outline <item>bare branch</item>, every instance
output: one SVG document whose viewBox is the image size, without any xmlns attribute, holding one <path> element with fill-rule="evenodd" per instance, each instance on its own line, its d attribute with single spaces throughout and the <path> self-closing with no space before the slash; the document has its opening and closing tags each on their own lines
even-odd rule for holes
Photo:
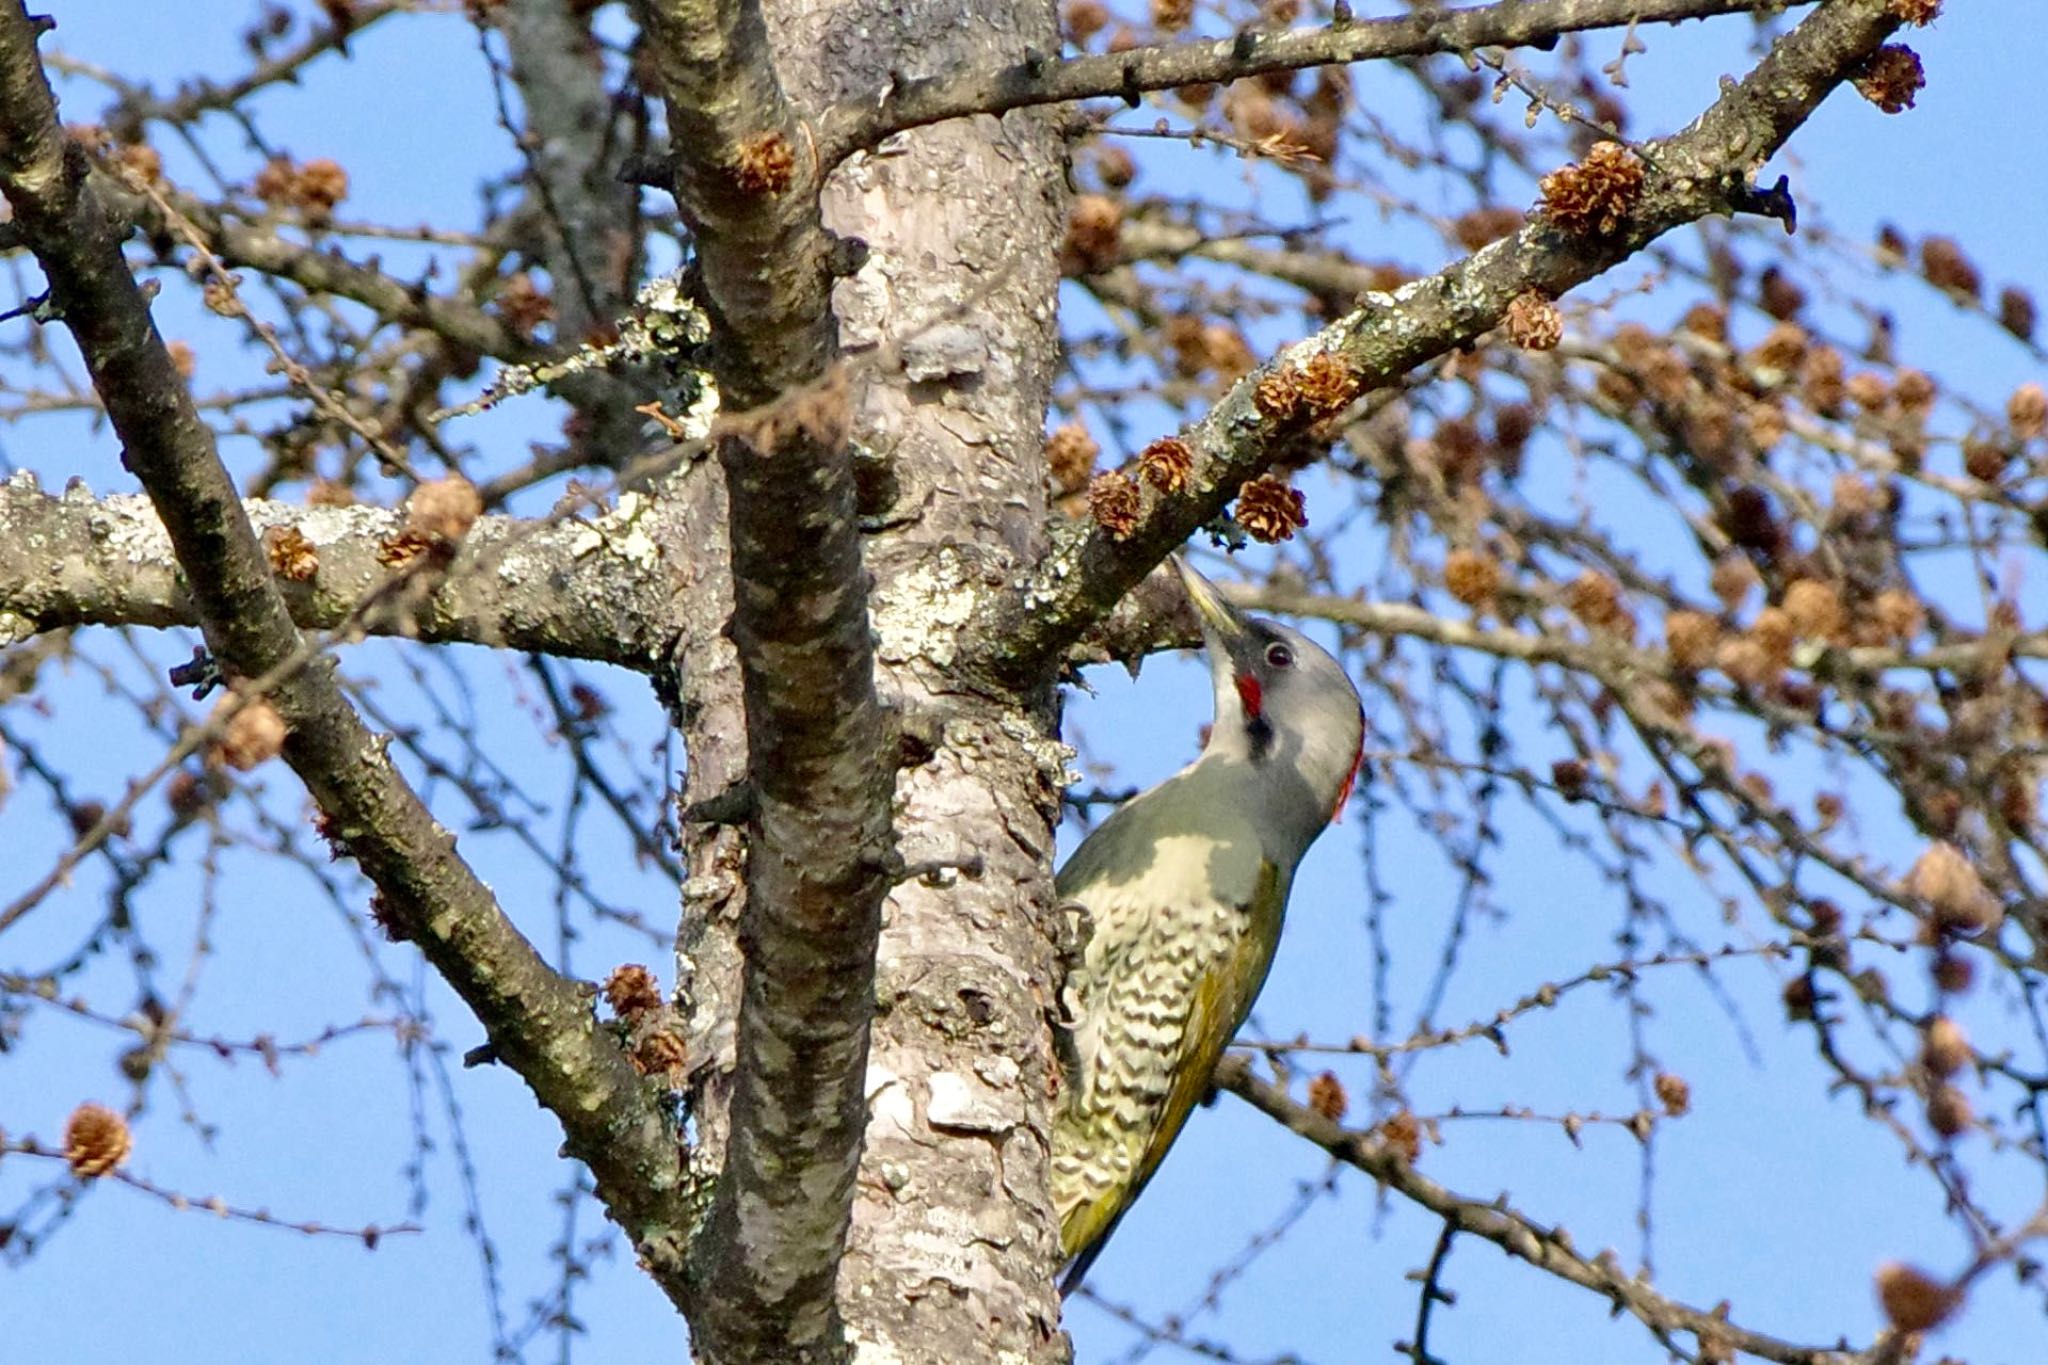
<svg viewBox="0 0 2048 1365">
<path fill-rule="evenodd" d="M 349 40 L 394 14 L 410 14 L 413 7 L 398 0 L 389 0 L 329 10 L 327 26 L 311 28 L 303 38 L 287 49 L 259 59 L 243 74 L 227 81 L 204 80 L 181 86 L 173 96 L 163 97 L 146 88 L 126 87 L 107 118 L 108 130 L 123 141 L 142 141 L 146 124 L 154 120 L 181 126 L 209 113 L 234 110 L 251 95 L 271 87 L 299 82 L 306 68 L 332 52 L 347 55 Z M 52 53 L 50 64 L 61 71 L 68 64 Z"/>
<path fill-rule="evenodd" d="M 590 29 L 589 11 L 540 0 L 514 0 L 478 11 L 482 19 L 503 32 L 510 57 L 510 77 L 520 93 L 526 127 L 508 129 L 528 161 L 529 178 L 547 220 L 545 260 L 557 287 L 557 336 L 574 342 L 624 308 L 641 257 L 636 190 L 622 182 L 615 171 L 628 149 L 614 136 L 618 115 L 605 83 L 600 47 Z"/>
<path fill-rule="evenodd" d="M 754 0 L 651 0 L 642 7 L 669 112 L 675 195 L 694 233 L 706 307 L 713 320 L 713 369 L 727 417 L 716 443 L 727 486 L 734 606 L 731 633 L 740 658 L 753 792 L 741 937 L 744 965 L 729 1145 L 710 1225 L 693 1258 L 702 1291 L 691 1317 L 698 1349 L 716 1361 L 826 1362 L 841 1351 L 835 1284 L 851 1215 L 866 1116 L 864 1090 L 882 901 L 891 883 L 895 736 L 879 702 L 848 436 L 851 402 L 828 311 L 832 249 L 817 203 L 821 168 L 774 71 L 762 9 Z"/>
<path fill-rule="evenodd" d="M 247 268 L 290 281 L 313 294 L 329 294 L 361 304 L 389 323 L 427 330 L 467 349 L 506 360 L 533 360 L 545 355 L 543 348 L 521 338 L 497 318 L 470 303 L 411 286 L 380 269 L 353 261 L 333 248 L 317 248 L 293 241 L 269 226 L 242 223 L 166 186 L 164 199 L 200 232 L 210 249 L 230 266 Z M 104 195 L 110 207 L 152 234 L 169 231 L 171 224 L 147 199 L 103 176 L 95 178 L 94 193 Z"/>
<path fill-rule="evenodd" d="M 1574 32 L 1633 24 L 1665 23 L 1780 7 L 1774 0 L 1505 0 L 1491 5 L 1462 9 L 1424 8 L 1412 14 L 1273 33 L 1245 31 L 1230 39 L 1182 42 L 1058 61 L 1028 55 L 1015 65 L 898 83 L 877 99 L 865 96 L 844 101 L 827 112 L 820 123 L 819 154 L 828 167 L 860 149 L 871 149 L 896 132 L 953 118 L 1102 97 L 1121 97 L 1135 104 L 1138 94 L 1204 83 L 1224 83 L 1269 72 L 1437 53 L 1465 53 L 1484 46 L 1524 46 Z"/>
<path fill-rule="evenodd" d="M 1407 603 L 1361 601 L 1276 587 L 1244 588 L 1231 585 L 1225 594 L 1245 607 L 1286 615 L 1305 616 L 1353 626 L 1379 636 L 1403 636 L 1525 663 L 1552 663 L 1604 677 L 1621 673 L 1679 681 L 1686 675 L 1660 652 L 1639 649 L 1611 640 L 1580 641 L 1557 633 L 1512 629 L 1453 619 Z M 1968 674 L 1983 669 L 1988 661 L 2005 657 L 2048 658 L 2048 632 L 2036 631 L 1994 641 L 1975 639 L 1916 647 L 1851 646 L 1829 648 L 1814 659 L 1813 669 L 1819 675 L 1873 677 L 1895 670 Z M 1199 639 L 1188 637 L 1156 642 L 1151 648 L 1191 648 Z"/>
<path fill-rule="evenodd" d="M 647 503 L 643 498 L 616 511 L 537 521 L 485 516 L 464 538 L 444 573 L 401 614 L 380 613 L 360 623 L 369 634 L 395 634 L 430 642 L 482 644 L 647 670 L 662 659 L 665 646 L 656 637 L 670 589 L 653 552 L 633 553 L 634 513 Z M 50 496 L 23 474 L 0 484 L 0 641 L 79 624 L 189 626 L 200 623 L 162 523 L 148 499 L 124 494 L 95 499 L 81 490 Z M 300 629 L 334 629 L 354 620 L 358 605 L 393 576 L 379 555 L 406 529 L 404 512 L 370 507 L 323 508 L 252 499 L 241 504 L 257 534 L 295 532 L 310 557 L 303 582 L 279 580 L 278 589 Z"/>
<path fill-rule="evenodd" d="M 391 922 L 413 939 L 488 1029 L 495 1054 L 513 1067 L 564 1125 L 569 1151 L 590 1166 L 606 1206 L 633 1238 L 652 1274 L 675 1294 L 687 1217 L 687 1183 L 674 1132 L 628 1060 L 595 1021 L 584 988 L 554 972 L 508 919 L 354 711 L 334 683 L 331 660 L 308 649 L 293 622 L 207 428 L 197 416 L 121 251 L 122 230 L 92 187 L 84 151 L 64 135 L 35 49 L 40 27 L 17 2 L 0 11 L 0 185 L 50 282 L 50 297 L 79 346 L 132 469 L 158 507 L 214 653 L 235 673 L 270 683 L 270 700 L 289 727 L 283 754 L 374 883 Z"/>
<path fill-rule="evenodd" d="M 1365 1133 L 1348 1130 L 1305 1105 L 1295 1103 L 1282 1087 L 1256 1077 L 1246 1057 L 1231 1054 L 1218 1063 L 1216 1083 L 1319 1147 L 1443 1219 L 1447 1226 L 1494 1243 L 1512 1256 L 1602 1296 L 1658 1333 L 1688 1332 L 1709 1343 L 1787 1365 L 1845 1365 L 1874 1358 L 1874 1354 L 1796 1344 L 1734 1324 L 1725 1317 L 1669 1298 L 1645 1281 L 1624 1272 L 1609 1252 L 1590 1257 L 1580 1254 L 1563 1228 L 1545 1227 L 1496 1200 L 1481 1200 L 1459 1195 L 1421 1174 L 1394 1146 Z"/>
<path fill-rule="evenodd" d="M 1843 0 L 1820 9 L 1779 41 L 1760 64 L 1680 134 L 1641 147 L 1645 176 L 1639 200 L 1613 234 L 1569 233 L 1541 220 L 1428 278 L 1380 296 L 1240 380 L 1210 414 L 1180 434 L 1196 456 L 1188 492 L 1159 498 L 1134 526 L 1069 525 L 1057 528 L 1055 547 L 1036 576 L 970 625 L 978 665 L 996 677 L 1012 681 L 1038 676 L 1094 621 L 1188 535 L 1219 512 L 1241 486 L 1306 436 L 1299 425 L 1262 414 L 1258 391 L 1318 355 L 1338 356 L 1367 393 L 1497 326 L 1513 299 L 1536 289 L 1554 298 L 1617 264 L 1671 229 L 1709 215 L 1753 208 L 1749 176 L 1899 24 L 1882 0 Z"/>
</svg>

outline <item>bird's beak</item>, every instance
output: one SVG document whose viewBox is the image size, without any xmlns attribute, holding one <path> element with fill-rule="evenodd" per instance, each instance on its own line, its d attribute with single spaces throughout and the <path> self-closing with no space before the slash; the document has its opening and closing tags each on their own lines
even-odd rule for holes
<svg viewBox="0 0 2048 1365">
<path fill-rule="evenodd" d="M 1219 715 L 1224 687 L 1234 688 L 1245 720 L 1261 722 L 1264 708 L 1263 686 L 1247 658 L 1252 638 L 1246 617 L 1222 597 L 1215 587 L 1177 555 L 1172 559 L 1201 623 L 1219 696 Z"/>
<path fill-rule="evenodd" d="M 1248 630 L 1244 616 L 1223 598 L 1214 585 L 1188 565 L 1177 553 L 1172 559 L 1189 599 L 1196 610 L 1206 639 L 1213 651 L 1219 648 L 1225 655 L 1234 655 L 1238 644 L 1247 637 Z"/>
</svg>

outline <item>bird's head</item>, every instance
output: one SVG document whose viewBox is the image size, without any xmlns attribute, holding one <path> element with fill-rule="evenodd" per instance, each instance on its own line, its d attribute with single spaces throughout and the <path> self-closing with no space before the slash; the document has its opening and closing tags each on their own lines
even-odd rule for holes
<svg viewBox="0 0 2048 1365">
<path fill-rule="evenodd" d="M 1174 563 L 1201 622 L 1212 673 L 1217 714 L 1204 755 L 1248 763 L 1266 777 L 1277 799 L 1300 805 L 1299 819 L 1314 818 L 1316 830 L 1340 811 L 1357 773 L 1364 733 L 1361 699 L 1338 660 L 1299 632 L 1271 620 L 1248 616 L 1225 600 L 1214 586 L 1176 555 Z"/>
</svg>

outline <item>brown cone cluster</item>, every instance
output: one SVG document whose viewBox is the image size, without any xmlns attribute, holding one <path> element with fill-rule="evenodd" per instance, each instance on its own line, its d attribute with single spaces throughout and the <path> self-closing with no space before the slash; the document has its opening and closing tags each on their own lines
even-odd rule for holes
<svg viewBox="0 0 2048 1365">
<path fill-rule="evenodd" d="M 80 1105 L 66 1123 L 64 1155 L 71 1170 L 80 1180 L 92 1180 L 111 1173 L 127 1159 L 133 1148 L 132 1132 L 122 1115 L 102 1105 L 90 1102 Z"/>
</svg>

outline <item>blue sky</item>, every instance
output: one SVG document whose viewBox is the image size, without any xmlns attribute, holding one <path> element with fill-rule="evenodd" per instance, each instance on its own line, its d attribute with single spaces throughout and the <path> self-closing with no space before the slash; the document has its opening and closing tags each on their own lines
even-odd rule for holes
<svg viewBox="0 0 2048 1365">
<path fill-rule="evenodd" d="M 423 1067 L 417 1097 L 390 1034 L 371 1031 L 268 1074 L 252 1059 L 180 1058 L 207 1141 L 163 1090 L 132 1169 L 182 1193 L 344 1226 L 418 1218 L 425 1231 L 364 1248 L 176 1211 L 121 1188 L 95 1188 L 32 1261 L 0 1272 L 10 1362 L 186 1361 L 486 1361 L 494 1335 L 489 1278 L 510 1334 L 552 1282 L 547 1248 L 561 1234 L 559 1135 L 507 1072 L 454 1065 L 478 1031 L 402 950 L 378 951 L 395 984 L 430 1007 L 448 1075 Z M 1775 969 L 1746 959 L 1721 970 L 1733 1014 L 1685 967 L 1646 975 L 1650 1047 L 1693 1085 L 1694 1113 L 1659 1134 L 1651 1249 L 1665 1290 L 1707 1305 L 1730 1293 L 1740 1321 L 1790 1338 L 1868 1337 L 1878 1324 L 1869 1276 L 1890 1257 L 1953 1269 L 1964 1252 L 1924 1181 L 1901 1173 L 1897 1147 L 1824 1088 L 1808 1043 L 1782 1023 Z M 2048 289 L 2041 267 L 2048 180 L 2029 160 L 2047 107 L 2035 68 L 2048 37 L 2048 6 L 1961 4 L 1918 39 L 1930 82 L 1914 112 L 1890 119 L 1845 91 L 1824 107 L 1786 161 L 1809 221 L 1867 241 L 1877 222 L 1958 231 L 1989 277 Z M 335 66 L 263 101 L 265 132 L 300 157 L 339 154 L 351 167 L 350 217 L 464 222 L 482 145 L 501 148 L 472 30 L 450 15 L 383 27 L 356 40 L 374 84 Z M 360 945 L 341 914 L 361 892 L 230 848 L 212 907 L 197 875 L 156 883 L 143 905 L 159 942 L 186 945 L 210 913 L 212 946 L 194 1030 L 292 1039 L 389 1008 L 365 995 Z M 1413 1284 L 1438 1231 L 1433 1222 L 1346 1174 L 1190 1328 L 1247 1360 L 1384 1361 L 1415 1321 Z M 1357 809 L 1309 855 L 1257 1027 L 1264 1036 L 1345 1039 L 1366 1029 L 1375 1003 L 1359 844 L 1374 839 L 1395 903 L 1387 919 L 1393 1020 L 1405 1033 L 1436 957 L 1457 884 L 1400 813 Z M 1092 1276 L 1101 1294 L 1163 1314 L 1199 1300 L 1213 1270 L 1286 1213 L 1327 1170 L 1318 1155 L 1227 1096 L 1197 1119 Z M 1514 913 L 1474 927 L 1438 1021 L 1483 1017 L 1543 982 L 1618 956 L 1619 899 L 1531 817 L 1506 816 L 1497 895 Z M 1468 1121 L 1423 1158 L 1430 1175 L 1475 1196 L 1509 1190 L 1532 1215 L 1636 1260 L 1639 1147 L 1624 1131 L 1595 1127 L 1575 1149 L 1554 1125 Z M 1418 1064 L 1408 1081 L 1419 1108 L 1634 1109 L 1623 1011 L 1595 988 L 1513 1027 L 1509 1057 L 1479 1042 Z M 1457 1306 L 1437 1312 L 1431 1348 L 1449 1362 L 1657 1361 L 1663 1354 L 1638 1326 L 1469 1240 L 1449 1267 Z M 532 684 L 511 661 L 464 649 L 406 679 L 399 649 L 373 645 L 348 657 L 396 712 L 427 723 L 433 700 L 476 710 L 485 746 L 525 796 L 560 815 L 570 783 L 565 756 L 534 745 Z M 1189 758 L 1208 708 L 1204 675 L 1187 660 L 1157 659 L 1136 682 L 1104 669 L 1068 709 L 1073 730 L 1128 783 L 1152 782 Z M 162 752 L 108 685 L 146 688 L 191 642 L 145 638 L 146 661 L 103 648 L 107 677 L 74 671 L 50 716 L 20 721 L 87 793 L 112 793 Z M 176 74 L 234 69 L 243 5 L 175 6 L 56 2 L 59 45 L 117 70 Z M 119 1100 L 118 1034 L 44 1010 L 0 1066 L 0 1121 L 52 1138 L 81 1099 Z M 681 1352 L 677 1319 L 644 1278 L 615 1259 L 577 1290 L 582 1361 Z M 1706 57 L 1657 33 L 1633 69 L 1642 132 L 1670 129 L 1712 97 L 1716 77 L 1742 69 L 1746 20 L 1715 21 Z M 2025 359 L 1923 292 L 1846 277 L 1843 289 L 1889 291 L 1907 342 L 1941 336 L 1944 365 L 1994 399 L 2028 374 Z M 2040 1359 L 2048 1339 L 2037 1306 L 1994 1277 L 1937 1347 L 1981 1365 Z M 12 464 L 126 491 L 110 442 L 77 422 L 0 428 L 0 451 Z M 98 909 L 103 880 L 94 869 L 0 944 L 0 970 L 24 970 L 63 952 Z M 527 932 L 552 948 L 554 915 L 539 864 L 502 833 L 463 836 Z M 659 925 L 672 915 L 675 894 L 594 821 L 577 857 L 592 882 Z M 606 752 L 622 771 L 656 771 L 662 715 L 631 678 L 590 670 L 617 708 Z M 41 793 L 22 787 L 0 811 L 0 848 L 55 851 L 63 836 Z M 624 959 L 670 971 L 662 949 L 615 928 L 573 944 L 569 965 L 593 977 Z M 247 359 L 216 319 L 184 314 L 165 330 L 202 339 L 200 385 L 246 371 Z M 548 419 L 515 407 L 472 425 L 465 436 L 513 463 Z M 1128 1359 L 1129 1331 L 1082 1304 L 1069 1317 L 1082 1362 Z M 1690 933 L 1709 947 L 1729 939 L 1710 896 L 1672 881 Z M 1998 1176 L 1979 1189 L 1993 1208 L 2019 1215 L 2040 1196 L 2025 1180 Z M 465 1163 L 498 1263 L 488 1275 L 466 1230 Z M 0 1208 L 11 1207 L 44 1169 L 0 1160 Z M 84 978 L 118 1001 L 133 965 L 106 960 Z M 1237 176 L 1238 164 L 1185 153 L 1174 176 Z M 66 118 L 89 119 L 104 96 L 73 83 Z M 287 816 L 300 798 L 287 773 L 260 773 Z M 1360 527 L 1344 543 L 1366 581 L 1375 540 Z M 1370 1073 L 1340 1066 L 1363 1110 Z M 0 892 L 41 871 L 37 852 Z M 414 1150 L 416 1103 L 432 1148 Z M 576 1236 L 604 1230 L 586 1204 Z M 414 1212 L 414 1160 L 428 1197 Z"/>
</svg>

